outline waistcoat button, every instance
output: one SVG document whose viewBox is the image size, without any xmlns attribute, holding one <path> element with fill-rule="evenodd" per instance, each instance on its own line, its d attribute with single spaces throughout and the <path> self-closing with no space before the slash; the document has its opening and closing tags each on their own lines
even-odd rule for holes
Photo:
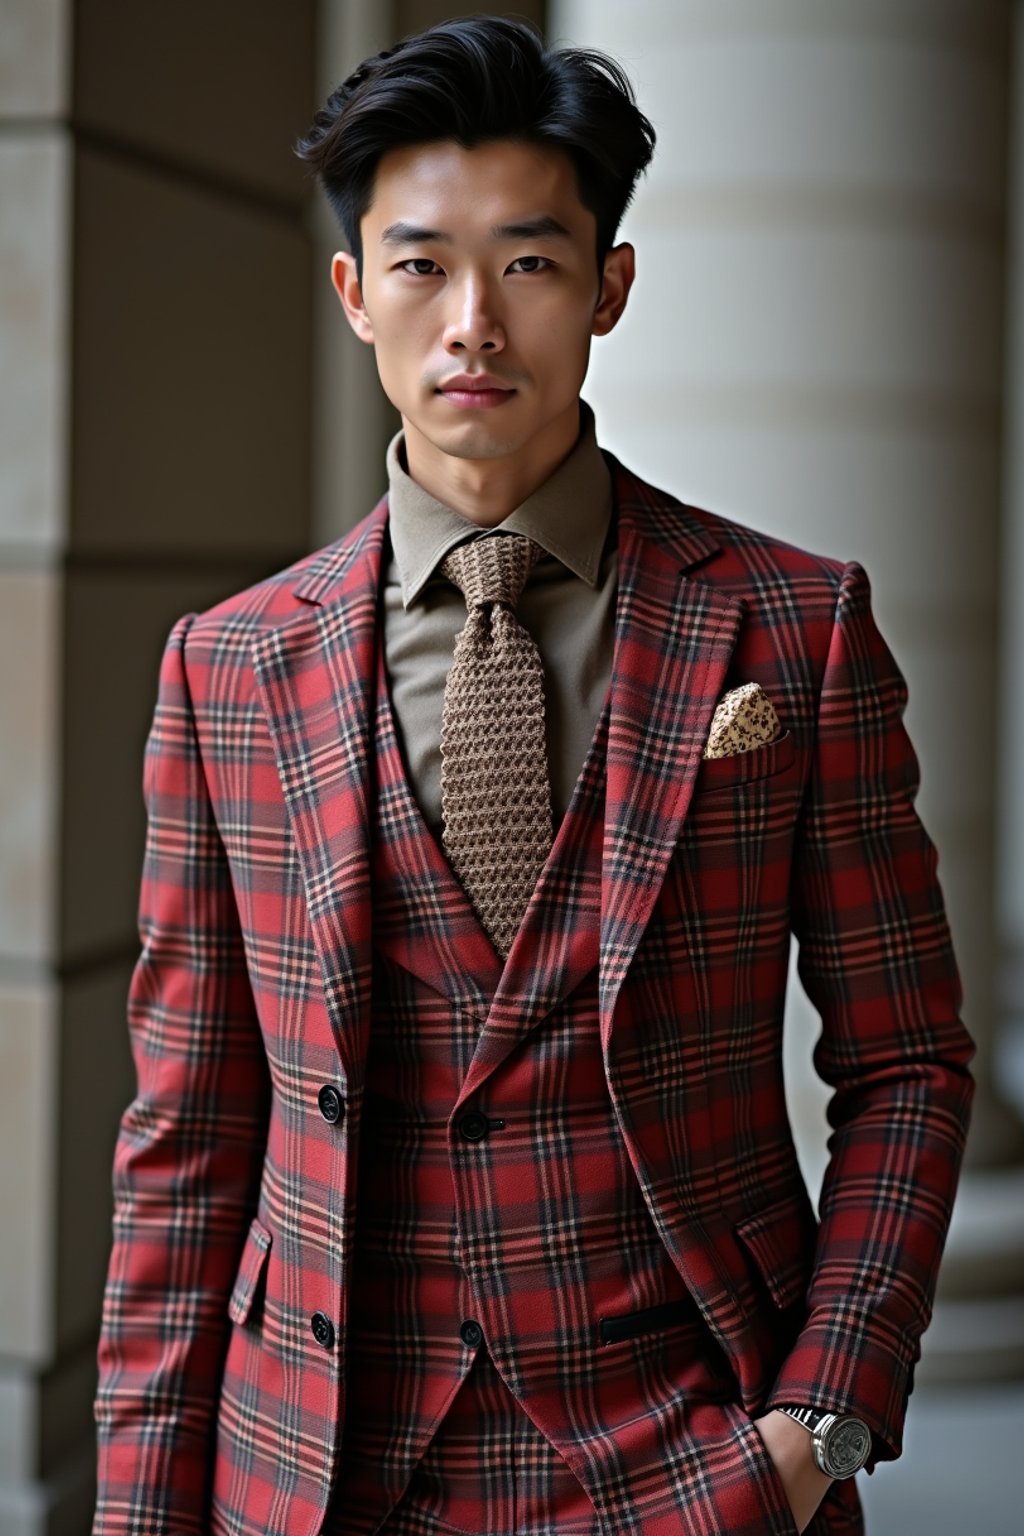
<svg viewBox="0 0 1024 1536">
<path fill-rule="evenodd" d="M 330 1349 L 334 1343 L 335 1335 L 334 1325 L 323 1311 L 316 1311 L 311 1318 L 311 1329 L 315 1340 L 326 1349 Z"/>
<path fill-rule="evenodd" d="M 460 1334 L 466 1345 L 475 1346 L 480 1343 L 483 1338 L 483 1331 L 479 1323 L 474 1320 L 467 1320 L 460 1326 Z"/>
<path fill-rule="evenodd" d="M 327 1122 L 333 1124 L 340 1120 L 344 1112 L 344 1104 L 340 1095 L 332 1085 L 325 1085 L 320 1088 L 318 1095 L 318 1102 L 320 1113 Z"/>
<path fill-rule="evenodd" d="M 459 1129 L 464 1138 L 471 1141 L 476 1141 L 486 1136 L 490 1128 L 488 1117 L 480 1111 L 472 1110 L 462 1116 L 459 1122 Z"/>
</svg>

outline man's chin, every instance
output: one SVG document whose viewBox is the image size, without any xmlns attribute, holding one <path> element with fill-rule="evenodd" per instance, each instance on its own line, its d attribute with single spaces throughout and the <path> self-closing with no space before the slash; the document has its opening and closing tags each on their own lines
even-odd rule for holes
<svg viewBox="0 0 1024 1536">
<path fill-rule="evenodd" d="M 427 425 L 420 422 L 411 422 L 418 435 L 438 452 L 454 457 L 470 460 L 512 456 L 522 448 L 524 439 L 521 435 L 511 436 L 483 418 L 490 414 L 483 411 L 468 411 L 460 414 L 460 418 L 440 428 L 436 420 Z"/>
</svg>

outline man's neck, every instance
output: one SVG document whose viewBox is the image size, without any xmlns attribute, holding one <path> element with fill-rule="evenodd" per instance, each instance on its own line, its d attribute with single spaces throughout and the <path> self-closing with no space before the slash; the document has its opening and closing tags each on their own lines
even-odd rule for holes
<svg viewBox="0 0 1024 1536">
<path fill-rule="evenodd" d="M 434 497 L 480 527 L 495 528 L 534 493 L 572 452 L 579 438 L 581 418 L 578 398 L 571 408 L 546 426 L 522 451 L 504 458 L 474 459 L 443 453 L 403 417 L 405 461 L 408 475 Z"/>
</svg>

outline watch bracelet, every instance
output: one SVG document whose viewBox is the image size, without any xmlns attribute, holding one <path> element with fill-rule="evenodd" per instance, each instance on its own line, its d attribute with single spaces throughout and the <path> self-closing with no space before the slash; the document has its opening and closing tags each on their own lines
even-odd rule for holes
<svg viewBox="0 0 1024 1536">
<path fill-rule="evenodd" d="M 787 1406 L 780 1405 L 780 1410 L 796 1420 L 812 1433 L 825 1418 L 833 1416 L 833 1411 L 807 1407 Z"/>
</svg>

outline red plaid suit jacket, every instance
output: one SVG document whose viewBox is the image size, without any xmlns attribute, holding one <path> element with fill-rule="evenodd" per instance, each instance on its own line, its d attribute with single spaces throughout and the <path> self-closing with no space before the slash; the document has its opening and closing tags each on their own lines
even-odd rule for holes
<svg viewBox="0 0 1024 1536">
<path fill-rule="evenodd" d="M 915 811 L 919 764 L 903 724 L 907 687 L 871 615 L 869 581 L 861 565 L 815 555 L 677 499 L 639 479 L 610 454 L 619 520 L 619 581 L 608 744 L 599 976 L 602 1045 L 608 1081 L 631 1162 L 674 1262 L 731 1362 L 746 1414 L 789 1401 L 856 1411 L 873 1427 L 876 1459 L 896 1457 L 920 1338 L 928 1320 L 969 1118 L 973 1044 L 960 1019 L 961 989 L 936 874 L 937 854 Z M 166 646 L 143 774 L 148 827 L 139 912 L 142 946 L 128 1000 L 139 1091 L 122 1119 L 114 1166 L 114 1231 L 99 1350 L 97 1536 L 184 1536 L 213 1529 L 304 1536 L 319 1530 L 344 1416 L 344 1305 L 371 967 L 368 797 L 377 605 L 387 497 L 346 537 L 210 610 L 178 620 Z M 781 1028 L 791 930 L 799 938 L 798 974 L 823 1023 L 814 1065 L 831 1088 L 829 1161 L 816 1220 L 799 1173 L 782 1089 Z M 689 900 L 658 933 L 675 951 L 665 994 L 678 1019 L 679 1053 L 644 1058 L 644 1016 L 630 972 L 670 873 Z M 727 687 L 753 679 L 764 687 L 784 727 L 778 739 L 735 757 L 701 759 L 716 702 Z M 713 1481 L 695 1495 L 693 1532 L 729 1529 Z M 321 1084 L 348 1084 L 341 1134 L 316 1109 Z M 601 1440 L 592 1418 L 606 1385 L 580 1380 L 575 1421 Z M 497 1062 L 475 1057 L 455 1114 Z M 333 1321 L 332 1348 L 310 1333 L 315 1313 Z M 240 1388 L 227 1399 L 220 1392 L 226 1369 Z M 249 1313 L 258 1286 L 264 1298 L 256 1326 Z"/>
</svg>

